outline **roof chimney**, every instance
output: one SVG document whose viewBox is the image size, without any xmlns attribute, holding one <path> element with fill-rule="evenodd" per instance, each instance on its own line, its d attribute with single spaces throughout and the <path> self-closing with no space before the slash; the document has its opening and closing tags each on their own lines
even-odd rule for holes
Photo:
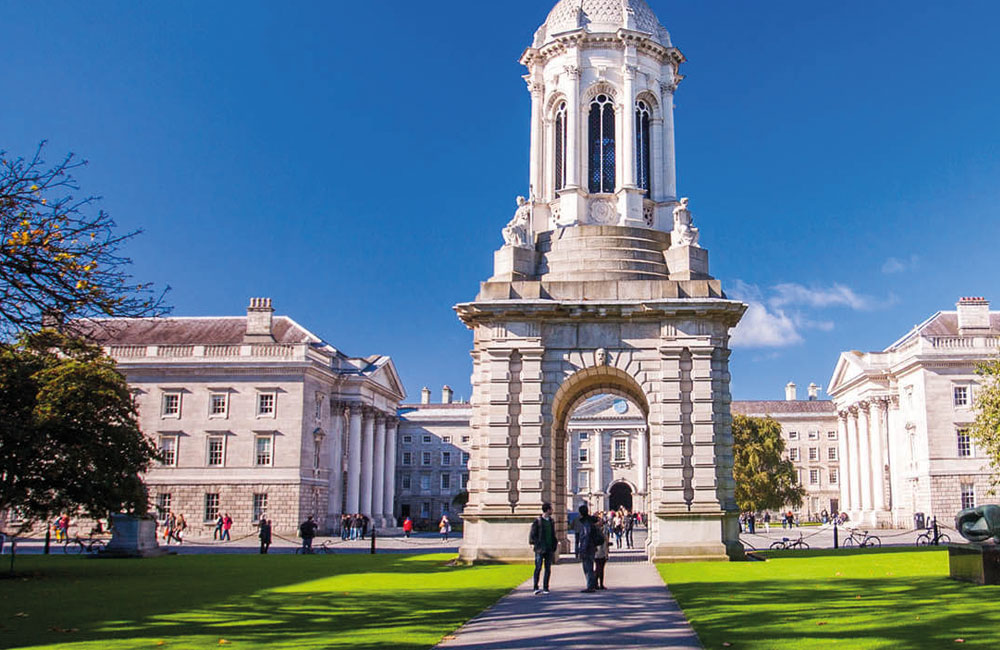
<svg viewBox="0 0 1000 650">
<path fill-rule="evenodd" d="M 251 298 L 247 311 L 246 330 L 244 342 L 273 342 L 274 338 L 272 333 L 273 311 L 271 298 Z"/>
<path fill-rule="evenodd" d="M 453 390 L 449 386 L 445 385 L 442 390 L 442 404 L 448 404 L 452 403 L 453 399 Z"/>
<path fill-rule="evenodd" d="M 962 297 L 957 304 L 959 334 L 964 336 L 979 333 L 986 333 L 990 328 L 990 322 L 989 301 L 982 297 Z"/>
<path fill-rule="evenodd" d="M 808 387 L 808 397 L 810 401 L 816 401 L 818 398 L 819 386 L 814 383 L 810 383 Z"/>
<path fill-rule="evenodd" d="M 786 401 L 795 401 L 797 398 L 797 393 L 796 384 L 793 382 L 789 382 L 785 388 Z"/>
<path fill-rule="evenodd" d="M 431 399 L 431 390 L 427 387 L 423 387 L 421 391 L 421 404 L 429 404 Z"/>
</svg>

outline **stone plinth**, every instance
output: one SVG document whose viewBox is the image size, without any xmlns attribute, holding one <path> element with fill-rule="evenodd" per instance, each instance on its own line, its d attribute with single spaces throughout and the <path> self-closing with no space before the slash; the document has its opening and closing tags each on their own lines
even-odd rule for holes
<svg viewBox="0 0 1000 650">
<path fill-rule="evenodd" d="M 507 245 L 503 247 L 494 253 L 494 276 L 491 280 L 508 282 L 530 278 L 535 275 L 538 256 L 536 250 Z"/>
<path fill-rule="evenodd" d="M 993 544 L 972 544 L 948 544 L 950 575 L 952 579 L 969 582 L 981 585 L 1000 585 L 1000 547 Z"/>
<path fill-rule="evenodd" d="M 100 553 L 98 557 L 111 558 L 128 558 L 151 557 L 164 555 L 169 552 L 159 546 L 156 537 L 156 521 L 149 517 L 137 517 L 121 514 L 111 515 L 113 536 L 111 541 L 106 548 Z"/>
<path fill-rule="evenodd" d="M 709 279 L 708 251 L 703 248 L 688 245 L 686 246 L 676 246 L 669 249 L 664 254 L 669 274 L 669 278 L 676 281 L 701 280 Z"/>
</svg>

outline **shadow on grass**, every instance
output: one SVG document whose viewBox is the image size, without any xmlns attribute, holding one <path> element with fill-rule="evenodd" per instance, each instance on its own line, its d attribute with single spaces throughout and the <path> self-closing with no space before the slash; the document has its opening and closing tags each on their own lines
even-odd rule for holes
<svg viewBox="0 0 1000 650">
<path fill-rule="evenodd" d="M 33 558 L 23 566 L 38 577 L 0 584 L 0 647 L 108 641 L 100 647 L 148 647 L 162 641 L 167 648 L 176 640 L 185 647 L 217 645 L 220 639 L 263 647 L 427 647 L 507 592 L 523 577 L 508 575 L 507 569 L 452 568 L 446 565 L 451 556 L 181 556 L 139 561 L 120 560 L 92 561 L 76 558 Z"/>
</svg>

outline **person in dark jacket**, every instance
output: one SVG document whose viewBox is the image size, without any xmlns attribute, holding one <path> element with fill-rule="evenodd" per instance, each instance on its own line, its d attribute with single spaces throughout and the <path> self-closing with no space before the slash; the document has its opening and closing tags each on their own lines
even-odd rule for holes
<svg viewBox="0 0 1000 650">
<path fill-rule="evenodd" d="M 542 503 L 542 514 L 532 524 L 529 535 L 529 542 L 535 551 L 535 567 L 533 581 L 534 594 L 549 594 L 551 568 L 558 545 L 552 513 L 551 503 Z M 539 578 L 544 565 L 543 589 L 539 589 Z"/>
<path fill-rule="evenodd" d="M 266 518 L 262 516 L 259 521 L 260 554 L 267 554 L 272 541 L 272 530 L 271 523 Z"/>
<path fill-rule="evenodd" d="M 575 553 L 580 558 L 586 581 L 586 588 L 581 592 L 592 593 L 596 591 L 595 556 L 597 547 L 605 542 L 604 536 L 595 524 L 594 518 L 589 515 L 589 507 L 584 503 L 578 509 L 579 515 L 575 528 L 576 534 Z"/>
<path fill-rule="evenodd" d="M 313 516 L 309 516 L 306 521 L 301 524 L 299 528 L 300 537 L 302 538 L 302 553 L 309 554 L 313 553 L 312 544 L 318 526 L 314 521 Z"/>
</svg>

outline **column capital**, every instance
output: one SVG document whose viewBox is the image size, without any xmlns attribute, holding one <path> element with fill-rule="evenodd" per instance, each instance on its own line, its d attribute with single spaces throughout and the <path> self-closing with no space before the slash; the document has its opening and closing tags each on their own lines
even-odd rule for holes
<svg viewBox="0 0 1000 650">
<path fill-rule="evenodd" d="M 581 75 L 581 70 L 579 66 L 573 65 L 566 65 L 563 69 L 566 74 L 570 79 L 575 80 L 579 80 Z"/>
<path fill-rule="evenodd" d="M 341 402 L 344 409 L 344 414 L 346 417 L 350 417 L 354 415 L 360 415 L 363 410 L 363 405 L 359 402 Z"/>
<path fill-rule="evenodd" d="M 638 73 L 639 69 L 637 65 L 631 64 L 625 64 L 623 68 L 624 78 L 630 80 L 634 80 Z"/>
</svg>

